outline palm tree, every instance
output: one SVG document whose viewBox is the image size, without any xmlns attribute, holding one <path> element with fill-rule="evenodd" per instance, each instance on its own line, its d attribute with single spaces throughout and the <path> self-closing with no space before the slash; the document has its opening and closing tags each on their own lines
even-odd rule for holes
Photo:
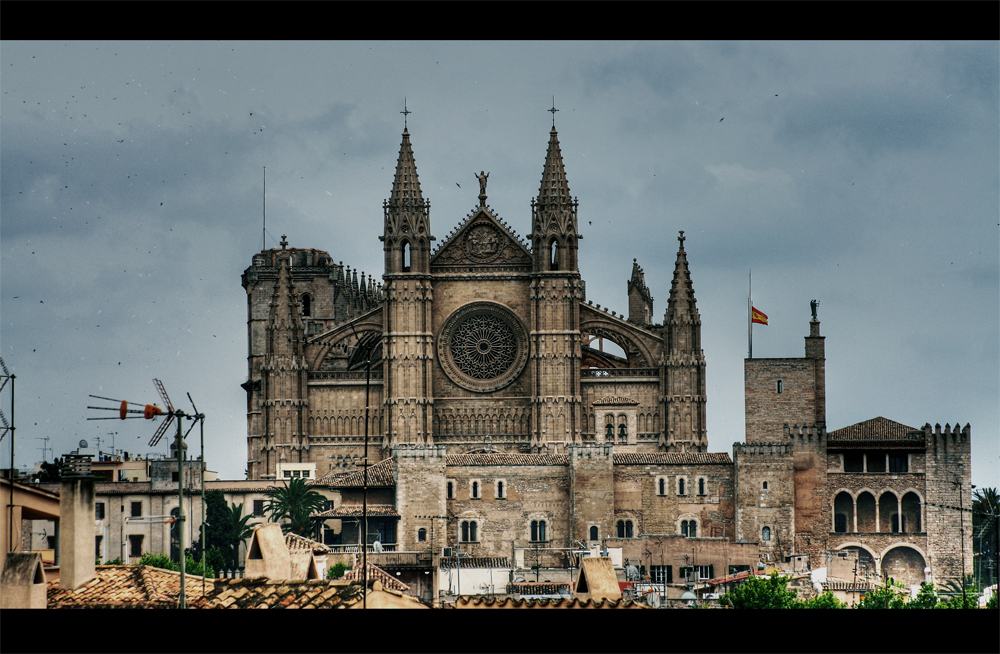
<svg viewBox="0 0 1000 654">
<path fill-rule="evenodd" d="M 252 536 L 256 522 L 250 523 L 254 516 L 251 514 L 243 515 L 243 503 L 229 505 L 225 517 L 224 531 L 232 550 L 228 553 L 231 558 L 232 567 L 238 567 L 240 545 Z"/>
<path fill-rule="evenodd" d="M 272 521 L 277 522 L 288 520 L 281 525 L 283 532 L 290 532 L 310 538 L 314 535 L 315 528 L 310 516 L 314 513 L 321 511 L 325 508 L 327 500 L 323 495 L 307 486 L 304 478 L 293 478 L 283 487 L 272 488 L 267 493 L 269 497 L 265 509 Z"/>
<path fill-rule="evenodd" d="M 972 507 L 973 515 L 973 545 L 975 553 L 984 561 L 988 561 L 984 585 L 990 585 L 995 582 L 998 562 L 997 551 L 998 540 L 1000 540 L 1000 497 L 996 488 L 984 488 L 974 490 Z"/>
</svg>

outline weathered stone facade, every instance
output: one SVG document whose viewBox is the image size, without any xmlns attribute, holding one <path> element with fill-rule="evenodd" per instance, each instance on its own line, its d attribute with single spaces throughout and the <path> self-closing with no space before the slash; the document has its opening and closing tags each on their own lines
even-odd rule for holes
<svg viewBox="0 0 1000 654">
<path fill-rule="evenodd" d="M 392 458 L 397 547 L 408 551 L 455 549 L 481 557 L 517 557 L 516 550 L 532 551 L 538 565 L 558 565 L 572 548 L 625 544 L 638 558 L 654 535 L 665 566 L 682 565 L 688 541 L 710 543 L 719 568 L 806 555 L 819 566 L 834 548 L 861 548 L 876 568 L 914 581 L 926 566 L 936 574 L 957 575 L 972 524 L 954 506 L 959 486 L 970 500 L 968 428 L 920 432 L 899 424 L 888 441 L 881 434 L 884 418 L 827 433 L 824 337 L 814 311 L 802 358 L 745 360 L 746 442 L 735 445 L 733 455 L 708 453 L 706 359 L 682 231 L 663 324 L 653 324 L 653 298 L 637 260 L 627 283 L 628 317 L 588 301 L 578 266 L 580 247 L 576 199 L 571 196 L 555 127 L 550 131 L 539 192 L 530 204 L 530 232 L 525 240 L 487 203 L 487 172 L 480 173 L 478 203 L 434 248 L 429 203 L 422 193 L 409 132 L 404 130 L 390 195 L 383 205 L 385 266 L 381 287 L 319 250 L 283 247 L 257 253 L 242 279 L 248 298 L 248 469 L 250 478 L 273 479 L 280 463 L 314 463 L 320 476 L 341 485 L 366 455 L 369 464 Z M 884 469 L 866 468 L 857 469 L 857 451 L 882 453 Z"/>
</svg>

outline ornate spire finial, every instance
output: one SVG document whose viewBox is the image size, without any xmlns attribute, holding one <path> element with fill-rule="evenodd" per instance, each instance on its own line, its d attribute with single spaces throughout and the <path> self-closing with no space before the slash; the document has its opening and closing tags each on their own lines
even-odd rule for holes
<svg viewBox="0 0 1000 654">
<path fill-rule="evenodd" d="M 406 99 L 404 96 L 404 110 L 400 112 L 404 115 L 404 130 L 408 129 L 407 128 L 407 118 L 408 114 L 413 112 L 409 112 L 406 106 Z"/>
<path fill-rule="evenodd" d="M 282 234 L 282 239 L 280 243 L 282 249 L 286 249 L 286 248 L 288 244 L 286 237 L 286 235 Z"/>
<path fill-rule="evenodd" d="M 552 113 L 552 129 L 554 129 L 554 122 L 555 112 L 560 111 L 554 107 L 554 95 L 553 97 L 553 104 L 552 108 L 548 110 Z"/>
<path fill-rule="evenodd" d="M 686 239 L 686 237 L 684 237 L 684 232 L 682 229 L 679 233 L 679 235 L 678 240 L 680 244 L 680 248 L 683 249 L 683 244 Z"/>
</svg>

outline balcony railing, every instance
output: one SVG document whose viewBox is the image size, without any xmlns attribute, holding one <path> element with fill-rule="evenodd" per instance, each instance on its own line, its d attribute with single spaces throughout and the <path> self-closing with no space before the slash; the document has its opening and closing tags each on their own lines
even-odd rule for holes
<svg viewBox="0 0 1000 654">
<path fill-rule="evenodd" d="M 357 553 L 361 552 L 361 546 L 357 544 L 351 545 L 326 545 L 335 553 Z M 381 546 L 381 552 L 396 552 L 397 544 L 393 543 L 383 543 Z M 366 551 L 369 553 L 377 553 L 373 544 L 369 543 Z"/>
<path fill-rule="evenodd" d="M 582 369 L 582 374 L 581 378 L 585 380 L 630 377 L 646 377 L 659 378 L 659 368 L 647 368 L 600 368 Z"/>
</svg>

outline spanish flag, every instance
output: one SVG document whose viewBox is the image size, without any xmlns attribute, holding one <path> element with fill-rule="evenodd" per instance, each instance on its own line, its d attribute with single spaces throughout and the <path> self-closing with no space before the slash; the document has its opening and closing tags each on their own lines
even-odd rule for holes
<svg viewBox="0 0 1000 654">
<path fill-rule="evenodd" d="M 758 310 L 754 307 L 752 307 L 752 322 L 755 323 L 766 325 L 768 324 L 767 320 L 767 315 Z"/>
</svg>

